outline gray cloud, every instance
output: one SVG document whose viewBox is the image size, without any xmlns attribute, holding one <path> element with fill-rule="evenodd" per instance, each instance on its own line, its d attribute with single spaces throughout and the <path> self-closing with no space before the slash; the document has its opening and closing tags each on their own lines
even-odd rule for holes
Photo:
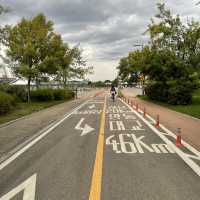
<svg viewBox="0 0 200 200">
<path fill-rule="evenodd" d="M 81 47 L 85 50 L 85 54 L 91 64 L 93 63 L 104 70 L 107 62 L 111 68 L 108 70 L 110 74 L 114 70 L 116 66 L 110 66 L 110 63 L 117 65 L 116 64 L 121 57 L 127 55 L 129 51 L 133 49 L 133 45 L 137 43 L 147 43 L 148 37 L 141 34 L 146 30 L 146 29 L 151 17 L 152 17 L 156 14 L 156 2 L 166 2 L 167 7 L 171 9 L 173 13 L 179 13 L 183 19 L 187 19 L 187 17 L 193 17 L 200 20 L 199 13 L 200 6 L 195 6 L 198 0 L 191 0 L 189 1 L 181 0 L 103 0 L 37 0 L 0 0 L 0 4 L 10 6 L 13 10 L 12 12 L 1 16 L 0 23 L 3 25 L 8 23 L 13 24 L 20 20 L 21 17 L 31 17 L 42 11 L 47 17 L 55 22 L 55 30 L 62 34 L 64 40 L 73 45 L 81 42 Z M 99 74 L 93 75 L 95 79 L 104 79 L 104 77 Z M 112 73 L 109 77 L 113 78 Z M 101 70 L 95 70 L 100 73 Z"/>
</svg>

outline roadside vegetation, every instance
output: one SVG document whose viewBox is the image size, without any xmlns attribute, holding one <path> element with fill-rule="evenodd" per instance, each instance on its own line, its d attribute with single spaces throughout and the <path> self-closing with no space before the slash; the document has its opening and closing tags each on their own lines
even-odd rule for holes
<svg viewBox="0 0 200 200">
<path fill-rule="evenodd" d="M 18 102 L 10 111 L 5 114 L 0 116 L 0 124 L 2 124 L 25 116 L 30 114 L 44 109 L 55 105 L 60 104 L 66 101 L 50 101 L 38 102 L 34 101 L 30 103 L 20 102 Z"/>
<path fill-rule="evenodd" d="M 118 68 L 119 72 L 119 76 L 123 81 L 127 81 L 128 83 L 142 81 L 145 86 L 145 92 L 148 99 L 164 103 L 167 105 L 174 105 L 170 107 L 188 113 L 196 113 L 195 116 L 199 115 L 195 109 L 200 105 L 194 94 L 200 86 L 200 30 L 200 23 L 191 18 L 183 22 L 179 15 L 173 15 L 170 10 L 166 9 L 165 4 L 158 3 L 158 13 L 155 17 L 151 19 L 151 22 L 147 28 L 146 34 L 148 34 L 150 39 L 147 45 L 143 45 L 142 49 L 130 52 L 127 57 L 121 58 Z M 184 106 L 188 104 L 188 107 Z"/>
<path fill-rule="evenodd" d="M 120 91 L 122 90 L 118 88 L 118 92 L 117 95 L 120 99 L 121 98 L 123 97 L 123 93 Z"/>
<path fill-rule="evenodd" d="M 139 98 L 143 100 L 152 102 L 170 109 L 175 111 L 187 114 L 200 119 L 200 89 L 198 90 L 197 90 L 193 93 L 192 98 L 192 103 L 189 105 L 173 105 L 165 103 L 158 101 L 152 100 L 147 96 L 138 96 Z"/>
<path fill-rule="evenodd" d="M 32 113 L 33 112 L 61 103 L 74 98 L 75 95 L 74 92 L 66 88 L 64 89 L 56 89 L 48 88 L 32 90 L 30 94 L 32 100 L 31 102 L 27 102 L 26 97 L 26 87 L 18 86 L 13 86 L 6 84 L 1 84 L 0 91 L 0 123 L 4 123 Z"/>
<path fill-rule="evenodd" d="M 29 19 L 22 18 L 20 22 L 13 26 L 6 26 L 4 29 L 4 36 L 3 45 L 7 47 L 6 53 L 9 64 L 10 62 L 10 67 L 15 76 L 27 80 L 27 101 L 30 102 L 31 100 L 31 83 L 35 83 L 38 89 L 40 87 L 40 83 L 46 81 L 53 80 L 59 82 L 65 89 L 67 86 L 67 80 L 73 78 L 84 78 L 85 74 L 90 73 L 92 68 L 86 66 L 86 62 L 83 58 L 82 51 L 79 47 L 79 45 L 72 47 L 67 43 L 63 41 L 61 35 L 55 32 L 53 27 L 54 23 L 46 18 L 43 14 L 39 14 Z"/>
<path fill-rule="evenodd" d="M 9 66 L 16 79 L 28 81 L 26 86 L 13 85 L 8 83 L 0 83 L 0 123 L 23 116 L 42 109 L 74 98 L 74 92 L 68 88 L 67 81 L 73 78 L 83 79 L 85 75 L 92 72 L 92 67 L 88 67 L 87 64 L 82 55 L 83 51 L 78 44 L 72 47 L 67 42 L 63 40 L 60 34 L 54 31 L 54 25 L 53 21 L 47 19 L 44 14 L 41 13 L 31 18 L 22 18 L 16 25 L 7 25 L 3 27 L 0 27 L 0 42 L 1 46 L 4 46 L 6 56 L 0 55 L 1 59 Z M 46 88 L 42 87 L 40 83 L 47 83 L 50 81 L 58 84 L 60 89 Z M 5 8 L 0 5 L 0 14 L 3 14 L 7 12 L 12 12 L 9 8 Z"/>
</svg>

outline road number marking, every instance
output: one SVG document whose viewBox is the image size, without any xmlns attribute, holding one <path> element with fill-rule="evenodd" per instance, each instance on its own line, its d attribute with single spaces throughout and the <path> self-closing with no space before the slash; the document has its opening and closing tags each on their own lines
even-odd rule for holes
<svg viewBox="0 0 200 200">
<path fill-rule="evenodd" d="M 109 121 L 110 132 L 111 131 L 125 131 L 129 130 L 136 131 L 142 131 L 146 130 L 142 128 L 142 124 L 138 121 L 140 120 L 133 121 L 136 122 L 136 125 L 129 129 L 125 128 L 125 126 L 123 122 L 124 121 L 120 121 L 114 120 L 116 121 Z"/>
<path fill-rule="evenodd" d="M 116 113 L 114 114 L 118 113 L 122 113 L 120 114 L 125 113 L 129 113 L 130 112 L 129 108 L 128 110 L 126 106 L 109 106 L 107 112 L 105 113 L 114 113 L 112 114 Z"/>
<path fill-rule="evenodd" d="M 22 183 L 12 190 L 0 198 L 0 200 L 10 200 L 18 194 L 23 191 L 23 200 L 35 200 L 35 195 L 36 183 L 36 179 L 37 175 L 35 174 L 33 175 Z"/>
<path fill-rule="evenodd" d="M 79 115 L 98 115 L 103 111 L 99 110 L 85 110 L 81 111 L 78 110 L 72 114 Z"/>
<path fill-rule="evenodd" d="M 126 130 L 124 125 L 122 121 L 109 121 L 110 129 L 112 131 L 119 131 Z"/>
<path fill-rule="evenodd" d="M 146 137 L 144 136 L 136 137 L 136 135 L 134 134 L 120 134 L 118 135 L 113 135 L 109 136 L 106 140 L 106 145 L 108 145 L 112 146 L 112 150 L 116 153 L 120 153 L 131 154 L 139 153 L 142 154 L 146 152 L 144 151 L 147 151 L 151 153 L 158 153 L 156 154 L 163 153 L 175 153 L 171 147 L 169 145 L 165 144 L 156 144 L 148 145 L 143 141 L 142 140 Z"/>
<path fill-rule="evenodd" d="M 198 160 L 200 157 L 200 152 L 184 141 L 183 142 L 184 146 L 192 153 L 190 154 L 184 152 L 180 149 L 175 146 L 172 141 L 171 141 L 161 132 L 154 127 L 149 121 L 144 118 L 129 105 L 120 99 L 119 100 L 123 103 L 138 117 L 152 130 L 153 130 L 155 134 L 161 138 L 167 145 L 171 145 L 170 146 L 175 152 L 195 173 L 199 176 L 200 176 L 200 167 L 193 159 Z M 161 127 L 166 133 L 174 138 L 176 138 L 176 135 L 174 134 L 166 128 L 161 124 L 160 125 Z M 148 119 L 152 120 L 151 121 L 155 122 L 155 120 L 151 117 L 148 115 L 147 114 Z"/>
<path fill-rule="evenodd" d="M 142 128 L 142 125 L 139 120 L 136 120 L 137 125 L 132 127 L 132 130 L 139 131 L 143 131 L 146 130 Z"/>
</svg>

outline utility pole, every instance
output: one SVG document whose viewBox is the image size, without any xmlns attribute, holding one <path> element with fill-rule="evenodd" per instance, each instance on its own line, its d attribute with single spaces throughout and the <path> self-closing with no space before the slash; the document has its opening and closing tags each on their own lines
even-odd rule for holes
<svg viewBox="0 0 200 200">
<path fill-rule="evenodd" d="M 144 75 L 141 75 L 140 78 L 140 80 L 142 84 L 142 95 L 145 95 L 145 79 Z M 144 48 L 144 44 L 135 44 L 132 46 L 137 47 L 142 47 L 142 52 Z"/>
</svg>

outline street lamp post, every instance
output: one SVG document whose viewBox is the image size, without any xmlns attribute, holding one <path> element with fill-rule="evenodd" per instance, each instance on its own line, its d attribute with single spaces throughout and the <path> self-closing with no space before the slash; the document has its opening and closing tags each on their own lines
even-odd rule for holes
<svg viewBox="0 0 200 200">
<path fill-rule="evenodd" d="M 141 81 L 142 81 L 142 95 L 145 95 L 144 84 L 145 80 L 144 75 Z M 137 47 L 142 47 L 142 51 L 144 49 L 144 45 L 142 44 L 135 44 L 132 46 Z"/>
</svg>

